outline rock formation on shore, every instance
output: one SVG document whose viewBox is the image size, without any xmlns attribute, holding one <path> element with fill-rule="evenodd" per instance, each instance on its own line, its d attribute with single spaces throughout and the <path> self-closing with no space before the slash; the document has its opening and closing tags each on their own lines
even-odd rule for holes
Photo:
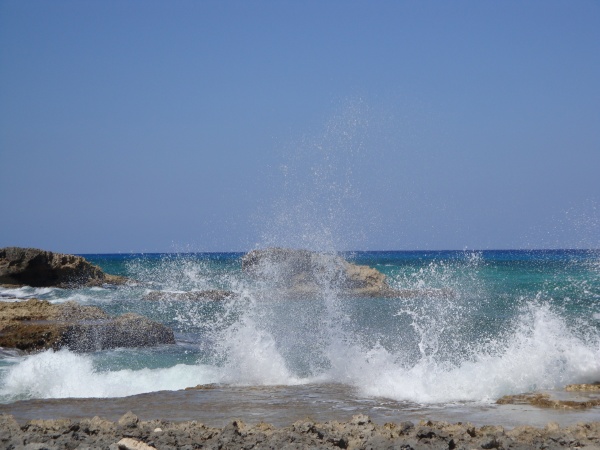
<svg viewBox="0 0 600 450">
<path fill-rule="evenodd" d="M 57 253 L 31 248 L 8 247 L 0 249 L 0 284 L 26 285 L 36 287 L 70 287 L 97 286 L 105 284 L 123 284 L 128 280 L 124 277 L 106 274 L 98 267 L 88 262 L 82 257 L 73 255 Z"/>
<path fill-rule="evenodd" d="M 338 255 L 311 251 L 282 248 L 269 248 L 258 250 L 253 250 L 242 257 L 242 269 L 244 273 L 256 279 L 267 281 L 273 286 L 295 295 L 309 295 L 324 289 L 333 289 L 345 295 L 357 297 L 393 297 L 398 298 L 422 295 L 439 295 L 441 292 L 408 290 L 397 290 L 390 287 L 387 282 L 386 276 L 377 270 L 368 266 L 350 263 Z"/>
<path fill-rule="evenodd" d="M 357 415 L 347 422 L 329 421 L 321 424 L 308 419 L 295 422 L 290 426 L 280 428 L 264 423 L 249 425 L 235 419 L 223 428 L 214 428 L 195 422 L 172 423 L 160 420 L 142 421 L 129 411 L 116 422 L 105 420 L 98 417 L 79 420 L 61 419 L 51 420 L 31 420 L 22 426 L 11 415 L 0 415 L 0 447 L 7 448 L 52 449 L 99 448 L 111 450 L 128 449 L 148 450 L 153 449 L 195 449 L 199 448 L 236 450 L 247 449 L 371 449 L 523 449 L 600 448 L 600 422 L 584 423 L 562 428 L 555 424 L 550 424 L 542 429 L 525 426 L 506 431 L 502 426 L 488 426 L 476 427 L 471 424 L 423 421 L 417 424 L 411 422 L 375 424 L 367 416 Z"/>
<path fill-rule="evenodd" d="M 543 408 L 559 409 L 568 410 L 587 409 L 600 407 L 600 399 L 597 393 L 600 392 L 600 382 L 596 382 L 589 384 L 573 384 L 567 385 L 564 389 L 565 392 L 571 393 L 570 397 L 556 398 L 554 393 L 544 392 L 535 392 L 512 395 L 506 395 L 497 400 L 496 404 L 530 405 Z M 592 394 L 586 396 L 581 394 Z"/>
<path fill-rule="evenodd" d="M 117 317 L 111 317 L 98 307 L 92 306 L 83 306 L 73 302 L 58 304 L 52 304 L 44 300 L 31 299 L 23 302 L 0 302 L 0 347 L 15 348 L 28 352 L 52 348 L 54 349 L 67 348 L 73 351 L 86 352 L 121 347 L 144 347 L 175 343 L 174 335 L 171 329 L 146 317 L 131 313 L 127 313 Z"/>
</svg>

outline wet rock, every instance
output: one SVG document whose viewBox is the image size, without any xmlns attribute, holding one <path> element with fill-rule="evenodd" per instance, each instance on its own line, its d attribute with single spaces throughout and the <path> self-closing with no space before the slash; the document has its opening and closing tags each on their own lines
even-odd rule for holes
<svg viewBox="0 0 600 450">
<path fill-rule="evenodd" d="M 197 386 L 190 387 L 186 387 L 185 390 L 206 390 L 215 389 L 220 386 L 218 385 L 220 384 L 212 383 L 211 384 L 195 385 Z"/>
<path fill-rule="evenodd" d="M 82 257 L 73 255 L 57 253 L 31 248 L 8 247 L 0 249 L 0 283 L 15 285 L 26 285 L 36 287 L 70 287 L 97 286 L 105 284 L 122 284 L 128 281 L 125 277 L 106 274 L 98 267 L 88 262 Z"/>
<path fill-rule="evenodd" d="M 63 335 L 58 345 L 79 352 L 86 352 L 123 347 L 127 348 L 148 347 L 165 344 L 175 344 L 173 331 L 164 325 L 134 313 L 126 313 L 109 320 L 95 323 L 81 323 L 70 326 Z"/>
<path fill-rule="evenodd" d="M 201 290 L 203 291 L 175 292 L 153 291 L 147 294 L 143 298 L 143 300 L 154 301 L 223 301 L 231 299 L 237 295 L 233 292 L 224 290 Z"/>
<path fill-rule="evenodd" d="M 504 396 L 496 401 L 497 404 L 527 404 L 543 408 L 564 409 L 587 409 L 600 406 L 600 399 L 572 400 L 565 400 L 552 398 L 548 393 L 526 393 L 524 394 L 510 395 Z"/>
<path fill-rule="evenodd" d="M 244 273 L 258 279 L 268 281 L 272 285 L 287 291 L 291 294 L 311 294 L 326 289 L 334 289 L 344 294 L 359 297 L 408 297 L 423 294 L 419 291 L 401 291 L 392 289 L 387 283 L 385 275 L 375 269 L 368 266 L 353 264 L 334 254 L 283 248 L 268 248 L 261 250 L 253 250 L 242 257 L 242 269 Z"/>
<path fill-rule="evenodd" d="M 596 392 L 596 391 L 600 392 L 600 380 L 599 382 L 595 382 L 590 384 L 572 384 L 565 386 L 565 390 L 569 392 L 583 391 L 590 392 Z"/>
<path fill-rule="evenodd" d="M 44 300 L 31 299 L 23 302 L 0 302 L 0 347 L 16 348 L 28 352 L 53 348 L 54 349 L 67 348 L 73 351 L 83 352 L 122 347 L 145 347 L 163 344 L 175 344 L 175 339 L 172 330 L 161 324 L 139 315 L 130 313 L 115 317 L 111 317 L 99 308 L 92 306 L 81 306 L 74 302 L 67 302 L 63 304 L 52 304 Z"/>
</svg>

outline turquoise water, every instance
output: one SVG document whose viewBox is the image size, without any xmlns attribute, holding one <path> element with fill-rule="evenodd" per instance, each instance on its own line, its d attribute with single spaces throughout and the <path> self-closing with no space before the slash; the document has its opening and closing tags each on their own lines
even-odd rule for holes
<svg viewBox="0 0 600 450">
<path fill-rule="evenodd" d="M 369 265 L 384 273 L 392 287 L 413 292 L 410 298 L 346 298 L 331 287 L 307 299 L 284 298 L 276 292 L 266 291 L 242 273 L 240 253 L 83 255 L 109 273 L 126 276 L 138 281 L 136 285 L 72 290 L 48 288 L 1 289 L 0 294 L 5 301 L 34 297 L 59 302 L 74 300 L 84 304 L 97 305 L 114 315 L 134 311 L 171 326 L 178 344 L 148 349 L 119 349 L 82 355 L 64 351 L 24 356 L 5 351 L 0 358 L 0 401 L 7 404 L 19 400 L 76 397 L 118 397 L 212 383 L 222 386 L 256 386 L 343 385 L 365 399 L 382 398 L 419 405 L 490 404 L 503 395 L 542 389 L 558 389 L 566 384 L 600 381 L 600 251 L 527 251 L 349 252 L 342 255 L 355 263 Z M 222 288 L 239 294 L 228 301 L 149 300 L 144 297 L 153 291 L 174 293 Z"/>
</svg>

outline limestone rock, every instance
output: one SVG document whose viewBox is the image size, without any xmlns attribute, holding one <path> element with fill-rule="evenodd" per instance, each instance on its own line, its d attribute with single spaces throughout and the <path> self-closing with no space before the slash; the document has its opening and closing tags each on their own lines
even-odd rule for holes
<svg viewBox="0 0 600 450">
<path fill-rule="evenodd" d="M 0 249 L 0 283 L 6 284 L 25 285 L 36 287 L 70 287 L 93 286 L 108 284 L 123 284 L 128 280 L 124 277 L 106 274 L 98 267 L 90 263 L 80 256 L 57 253 L 31 248 L 7 247 Z"/>
<path fill-rule="evenodd" d="M 167 327 L 137 314 L 129 313 L 116 317 L 111 317 L 98 307 L 77 305 L 74 301 L 56 305 L 44 300 L 31 299 L 23 302 L 0 302 L 0 347 L 16 348 L 28 352 L 52 348 L 56 349 L 67 348 L 73 351 L 84 352 L 121 347 L 143 347 L 175 343 L 173 332 Z"/>
<path fill-rule="evenodd" d="M 569 392 L 582 391 L 590 391 L 594 392 L 596 391 L 600 391 L 600 382 L 593 382 L 595 383 L 587 384 L 572 384 L 565 386 L 565 390 Z"/>
<path fill-rule="evenodd" d="M 386 281 L 386 276 L 377 270 L 368 266 L 354 264 L 349 262 L 337 255 L 303 250 L 280 248 L 269 248 L 261 250 L 253 250 L 242 257 L 242 271 L 251 277 L 269 282 L 274 286 L 298 294 L 310 294 L 325 289 L 333 289 L 345 295 L 360 297 L 405 297 L 415 293 L 408 291 L 400 291 L 392 289 Z"/>
<path fill-rule="evenodd" d="M 508 395 L 504 396 L 497 400 L 496 404 L 528 404 L 539 407 L 544 408 L 571 410 L 594 408 L 600 406 L 600 399 L 585 399 L 581 400 L 577 399 L 558 399 L 552 398 L 548 393 L 525 393 L 527 394 Z"/>
</svg>

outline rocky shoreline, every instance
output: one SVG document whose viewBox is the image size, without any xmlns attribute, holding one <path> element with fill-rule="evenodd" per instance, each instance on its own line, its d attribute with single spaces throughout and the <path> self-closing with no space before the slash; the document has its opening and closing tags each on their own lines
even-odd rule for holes
<svg viewBox="0 0 600 450">
<path fill-rule="evenodd" d="M 78 352 L 86 352 L 123 347 L 146 347 L 167 344 L 175 344 L 174 332 L 164 325 L 134 313 L 126 313 L 114 318 L 96 306 L 84 306 L 71 301 L 60 304 L 52 304 L 45 300 L 31 299 L 25 301 L 15 302 L 0 302 L 0 348 L 15 348 L 25 352 L 33 352 L 49 349 L 57 350 L 63 348 Z"/>
<path fill-rule="evenodd" d="M 524 426 L 508 429 L 498 426 L 485 426 L 477 427 L 469 423 L 455 423 L 424 421 L 418 423 L 408 422 L 377 424 L 364 415 L 357 415 L 347 422 L 329 421 L 320 423 L 308 419 L 297 421 L 289 426 L 279 427 L 264 423 L 250 425 L 238 420 L 233 420 L 222 428 L 208 426 L 198 422 L 169 422 L 162 420 L 141 421 L 135 414 L 130 411 L 114 422 L 97 417 L 79 420 L 64 419 L 48 420 L 31 420 L 21 425 L 11 415 L 0 415 L 0 446 L 9 449 L 76 449 L 93 448 L 113 450 L 126 449 L 302 449 L 310 448 L 333 449 L 517 449 L 600 448 L 600 422 L 584 423 L 564 428 L 552 423 L 543 428 Z"/>
</svg>

